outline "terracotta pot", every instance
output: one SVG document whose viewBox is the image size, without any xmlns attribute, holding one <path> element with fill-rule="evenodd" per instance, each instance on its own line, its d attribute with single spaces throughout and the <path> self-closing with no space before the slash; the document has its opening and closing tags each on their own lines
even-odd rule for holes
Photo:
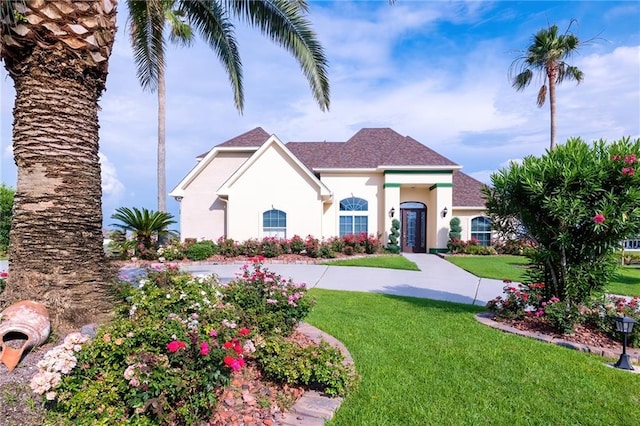
<svg viewBox="0 0 640 426">
<path fill-rule="evenodd" d="M 32 301 L 21 301 L 6 308 L 0 315 L 0 361 L 5 364 L 8 370 L 12 371 L 20 361 L 25 351 L 31 349 L 44 343 L 48 338 L 50 331 L 50 320 L 48 312 L 46 308 L 43 304 Z"/>
</svg>

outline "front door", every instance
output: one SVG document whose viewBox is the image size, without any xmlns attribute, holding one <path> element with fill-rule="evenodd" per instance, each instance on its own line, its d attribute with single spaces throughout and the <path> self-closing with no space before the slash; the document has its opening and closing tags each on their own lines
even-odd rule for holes
<svg viewBox="0 0 640 426">
<path fill-rule="evenodd" d="M 426 253 L 426 209 L 424 208 L 401 208 L 401 246 L 402 252 L 417 253 Z"/>
</svg>

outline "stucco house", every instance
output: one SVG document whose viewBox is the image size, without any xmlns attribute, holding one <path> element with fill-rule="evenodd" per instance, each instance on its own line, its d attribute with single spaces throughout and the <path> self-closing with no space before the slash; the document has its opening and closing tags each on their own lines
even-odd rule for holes
<svg viewBox="0 0 640 426">
<path fill-rule="evenodd" d="M 460 171 L 462 167 L 408 136 L 403 136 L 390 128 L 363 128 L 345 142 L 283 142 L 259 127 L 218 145 L 197 158 L 197 164 L 169 194 L 180 202 L 180 237 L 213 240 L 225 235 L 238 241 L 267 236 L 291 237 L 295 235 L 322 238 L 362 232 L 379 235 L 386 241 L 393 217 L 401 220 L 401 242 L 403 252 L 438 252 L 446 250 L 450 219 L 455 216 L 461 219 L 463 239 L 477 238 L 481 243 L 488 244 L 491 237 L 490 221 L 485 216 L 485 207 L 480 190 L 483 184 Z"/>
</svg>

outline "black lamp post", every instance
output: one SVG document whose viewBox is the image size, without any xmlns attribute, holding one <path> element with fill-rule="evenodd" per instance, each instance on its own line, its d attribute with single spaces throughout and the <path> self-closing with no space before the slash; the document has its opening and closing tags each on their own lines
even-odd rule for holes
<svg viewBox="0 0 640 426">
<path fill-rule="evenodd" d="M 625 317 L 616 317 L 616 330 L 622 333 L 624 337 L 623 344 L 623 352 L 614 367 L 622 369 L 631 370 L 635 370 L 631 364 L 629 354 L 628 356 L 626 352 L 627 340 L 627 336 L 633 331 L 633 327 L 636 322 L 635 320 L 629 317 L 623 316 Z"/>
</svg>

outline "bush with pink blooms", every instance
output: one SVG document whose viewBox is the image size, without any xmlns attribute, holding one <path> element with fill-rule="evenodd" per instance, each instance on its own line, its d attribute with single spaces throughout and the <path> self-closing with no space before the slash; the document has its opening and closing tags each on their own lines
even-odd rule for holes
<svg viewBox="0 0 640 426">
<path fill-rule="evenodd" d="M 312 304 L 303 285 L 283 279 L 264 269 L 257 258 L 256 264 L 246 266 L 235 281 L 223 285 L 213 276 L 193 276 L 180 272 L 172 264 L 148 271 L 147 275 L 134 278 L 134 284 L 122 280 L 114 287 L 122 301 L 112 322 L 99 328 L 94 339 L 87 342 L 81 339 L 65 341 L 62 346 L 47 353 L 32 384 L 34 391 L 44 396 L 49 424 L 127 424 L 144 425 L 177 424 L 206 424 L 218 403 L 217 390 L 228 383 L 233 373 L 256 361 L 255 357 L 277 329 L 282 337 L 290 334 L 293 325 L 305 317 Z"/>
<path fill-rule="evenodd" d="M 640 173 L 636 173 L 640 151 L 640 139 L 623 138 L 609 143 L 603 140 L 587 143 L 578 138 L 573 138 L 540 156 L 528 156 L 519 164 L 514 162 L 491 176 L 492 184 L 483 189 L 493 230 L 505 238 L 521 236 L 534 243 L 535 250 L 530 252 L 531 265 L 527 282 L 545 282 L 544 296 L 547 300 L 554 296 L 568 304 L 567 315 L 573 315 L 574 307 L 589 300 L 590 296 L 601 291 L 615 272 L 616 264 L 615 253 L 620 250 L 621 241 L 640 235 Z"/>
</svg>

